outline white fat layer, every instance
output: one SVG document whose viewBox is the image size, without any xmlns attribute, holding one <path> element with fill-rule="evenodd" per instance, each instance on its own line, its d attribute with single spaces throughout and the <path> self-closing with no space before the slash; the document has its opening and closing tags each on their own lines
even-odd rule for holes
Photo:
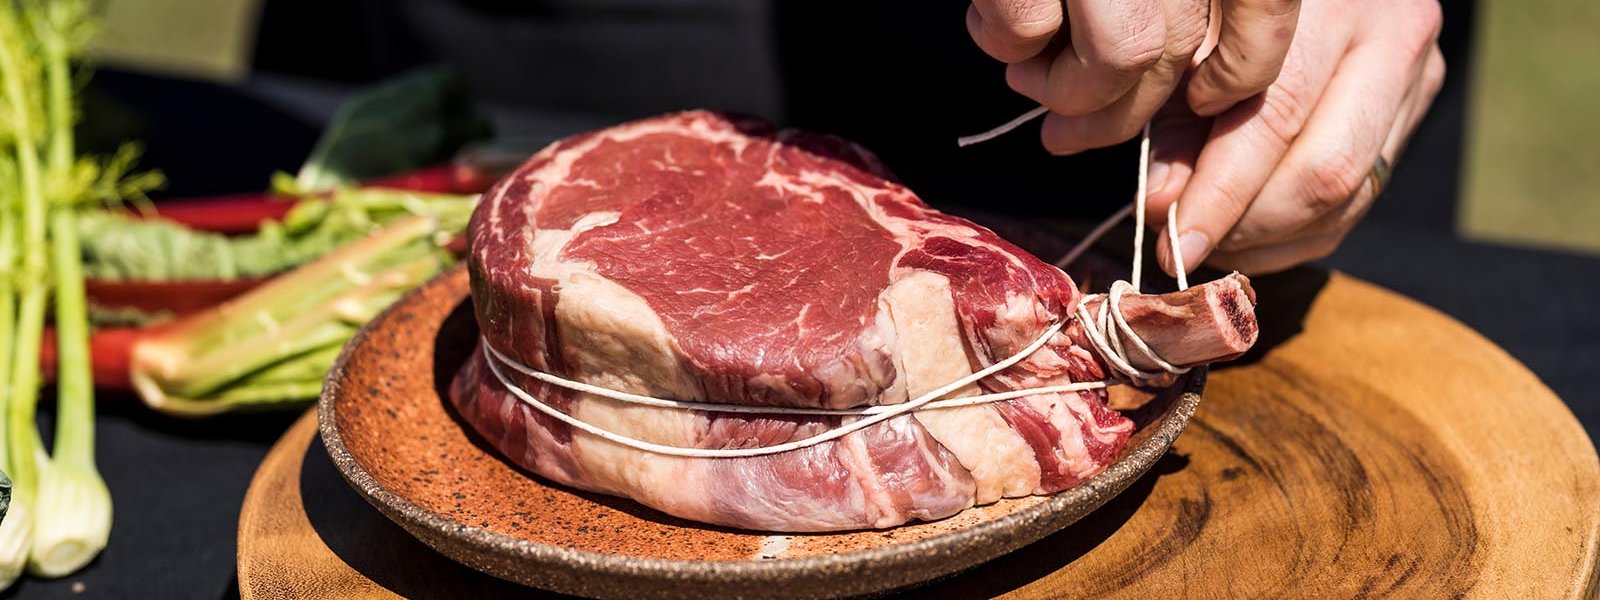
<svg viewBox="0 0 1600 600">
<path fill-rule="evenodd" d="M 1036 412 L 1047 415 L 1048 420 L 1059 430 L 1060 437 L 1052 449 L 1065 472 L 1077 478 L 1087 478 L 1099 470 L 1100 466 L 1090 459 L 1083 435 L 1081 423 L 1093 422 L 1091 413 L 1080 394 L 1051 394 L 1027 397 L 1021 400 L 1033 405 Z M 1052 492 L 1041 487 L 1032 493 L 1039 494 Z"/>
<path fill-rule="evenodd" d="M 554 315 L 563 341 L 561 351 L 573 379 L 620 391 L 671 398 L 692 398 L 694 386 L 672 350 L 672 340 L 660 318 L 642 298 L 615 283 L 589 272 L 569 272 L 559 283 L 563 297 L 584 299 L 580 302 L 558 301 Z M 589 483 L 632 496 L 653 506 L 682 514 L 698 514 L 704 511 L 705 498 L 696 498 L 692 490 L 705 489 L 696 479 L 703 476 L 705 470 L 690 468 L 688 459 L 637 451 L 593 436 L 579 435 L 573 437 L 574 454 L 580 458 Z M 659 444 L 682 446 L 696 446 L 708 422 L 696 412 L 636 405 L 581 393 L 572 408 L 572 416 L 607 430 Z M 677 481 L 684 485 L 659 485 L 664 481 Z"/>
<path fill-rule="evenodd" d="M 1131 421 L 1125 421 L 1117 427 L 1095 429 L 1094 436 L 1100 443 L 1108 444 L 1115 440 L 1120 434 L 1129 431 L 1133 428 Z M 1068 346 L 1064 344 L 1058 347 L 1066 347 L 1071 360 L 1078 362 L 1091 362 L 1097 359 L 1087 349 L 1076 346 Z M 1085 412 L 1089 410 L 1087 406 L 1080 409 Z"/>
<path fill-rule="evenodd" d="M 1043 323 L 1049 323 L 1053 317 L 1044 313 L 1036 297 L 1011 291 L 1007 293 L 1004 303 L 996 312 L 994 323 L 986 330 L 985 335 L 993 345 L 992 352 L 997 358 L 1011 355 L 1025 347 L 1037 338 L 1038 332 L 1034 328 Z"/>
<path fill-rule="evenodd" d="M 561 301 L 556 304 L 555 314 L 562 343 L 562 357 L 569 368 L 569 377 L 594 385 L 620 391 L 659 397 L 688 399 L 697 397 L 696 385 L 678 360 L 673 339 L 660 317 L 644 299 L 620 285 L 593 273 L 573 272 L 559 282 L 562 299 L 573 298 L 581 301 Z"/>
<path fill-rule="evenodd" d="M 866 445 L 863 435 L 848 435 L 838 440 L 839 448 L 833 455 L 847 465 L 849 473 L 857 482 L 857 486 L 865 494 L 866 516 L 873 528 L 891 527 L 904 522 L 905 517 L 896 506 L 896 499 L 888 487 L 879 483 L 881 477 L 871 461 L 871 451 Z M 844 419 L 845 424 L 855 419 Z"/>
<path fill-rule="evenodd" d="M 916 397 L 972 373 L 964 348 L 948 279 L 940 274 L 918 271 L 903 276 L 886 290 L 884 295 L 897 331 L 896 358 L 907 394 Z M 989 404 L 915 412 L 917 421 L 970 471 L 976 482 L 975 502 L 980 505 L 1003 498 L 1031 494 L 1040 482 L 1040 470 L 1032 450 L 1015 430 Z M 950 394 L 950 398 L 977 395 L 982 391 L 974 384 Z"/>
</svg>

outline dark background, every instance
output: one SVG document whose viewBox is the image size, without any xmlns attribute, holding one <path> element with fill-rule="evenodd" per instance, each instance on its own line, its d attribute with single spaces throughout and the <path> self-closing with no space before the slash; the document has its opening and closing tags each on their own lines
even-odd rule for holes
<svg viewBox="0 0 1600 600">
<path fill-rule="evenodd" d="M 972 46 L 963 28 L 963 1 L 922 2 L 683 0 L 268 0 L 261 16 L 252 76 L 234 85 L 221 85 L 105 69 L 93 81 L 85 113 L 104 146 L 126 135 L 146 140 L 146 165 L 165 170 L 171 182 L 165 197 L 263 190 L 272 171 L 297 169 L 329 114 L 351 90 L 419 65 L 445 62 L 463 74 L 504 137 L 534 147 L 557 137 L 625 119 L 685 108 L 704 107 L 758 114 L 781 123 L 844 135 L 878 152 L 909 185 L 932 203 L 1025 215 L 1099 218 L 1132 197 L 1135 162 L 1130 146 L 1068 158 L 1049 157 L 1038 148 L 1034 127 L 958 153 L 952 139 L 993 126 L 1031 107 L 1006 89 L 1001 68 Z M 1470 2 L 1446 1 L 1443 47 L 1451 68 L 1439 100 L 1402 159 L 1390 188 L 1339 252 L 1322 263 L 1419 299 L 1465 322 L 1524 362 L 1566 401 L 1590 432 L 1600 431 L 1600 386 L 1592 372 L 1600 363 L 1600 319 L 1590 307 L 1600 290 L 1600 258 L 1467 242 L 1455 234 L 1473 9 Z M 18 597 L 219 598 L 234 597 L 234 537 L 240 501 L 261 455 L 296 415 L 252 415 L 184 423 L 150 413 L 129 396 L 103 402 L 98 458 L 117 505 L 112 542 L 99 561 L 79 574 L 56 582 L 23 581 L 6 594 Z M 1451 410 L 1449 398 L 1439 398 L 1439 411 Z"/>
</svg>

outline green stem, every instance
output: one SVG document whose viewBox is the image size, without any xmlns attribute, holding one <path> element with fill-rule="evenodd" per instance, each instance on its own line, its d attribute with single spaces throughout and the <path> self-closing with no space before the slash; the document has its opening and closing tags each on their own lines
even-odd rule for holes
<svg viewBox="0 0 1600 600">
<path fill-rule="evenodd" d="M 189 375 L 175 390 L 179 395 L 197 397 L 206 395 L 275 362 L 332 344 L 340 344 L 351 337 L 364 321 L 389 304 L 404 290 L 415 286 L 440 270 L 443 266 L 437 257 L 425 253 L 409 262 L 372 275 L 370 281 L 358 286 L 335 285 L 342 293 L 267 330 L 225 348 L 190 357 L 183 366 Z"/>
<path fill-rule="evenodd" d="M 42 194 L 40 168 L 21 65 L 26 58 L 16 54 L 19 46 L 9 43 L 0 43 L 0 73 L 14 136 L 22 209 L 20 267 L 17 271 L 21 290 L 7 402 L 9 465 L 17 496 L 29 500 L 36 489 L 35 445 L 37 438 L 34 416 L 39 388 L 39 354 L 48 290 L 45 279 L 46 233 L 46 205 Z M 15 15 L 8 15 L 8 32 L 17 34 Z"/>
<path fill-rule="evenodd" d="M 33 432 L 39 385 L 39 342 L 42 332 L 47 294 L 43 286 L 36 286 L 21 293 L 17 329 L 17 345 L 13 355 L 7 413 L 8 474 L 13 478 L 15 494 L 31 500 L 31 494 L 37 490 L 37 468 L 36 463 L 37 437 Z"/>
<path fill-rule="evenodd" d="M 94 397 L 88 343 L 87 311 L 75 213 L 69 207 L 58 207 L 52 211 L 50 227 L 56 295 L 55 310 L 58 356 L 58 406 L 57 429 L 53 459 L 88 466 L 93 465 Z"/>
<path fill-rule="evenodd" d="M 47 130 L 49 137 L 47 155 L 47 168 L 55 175 L 65 177 L 71 169 L 74 158 L 73 110 L 71 96 L 71 73 L 65 45 L 59 36 L 47 36 L 40 41 L 44 49 L 47 86 Z"/>
<path fill-rule="evenodd" d="M 0 199 L 0 382 L 9 382 L 14 350 L 16 343 L 15 329 L 17 324 L 16 319 L 17 289 L 15 277 L 16 248 L 17 238 L 15 207 L 6 199 Z M 5 422 L 0 421 L 0 469 L 9 465 Z M 9 406 L 10 390 L 8 385 L 0 383 L 0 407 Z"/>
</svg>

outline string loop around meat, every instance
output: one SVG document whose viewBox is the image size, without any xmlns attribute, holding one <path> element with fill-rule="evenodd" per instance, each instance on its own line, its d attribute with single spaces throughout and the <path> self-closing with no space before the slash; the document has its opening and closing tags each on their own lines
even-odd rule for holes
<svg viewBox="0 0 1600 600">
<path fill-rule="evenodd" d="M 600 428 L 547 405 L 509 380 L 499 368 L 499 363 L 508 359 L 485 341 L 483 345 L 491 351 L 494 357 L 486 361 L 495 376 L 513 395 L 542 413 L 595 436 L 635 449 L 661 454 L 692 458 L 740 458 L 775 454 L 803 448 L 830 441 L 910 412 L 920 409 L 949 394 L 1022 361 L 1047 343 L 1066 324 L 1065 320 L 1056 323 L 1022 351 L 979 371 L 949 383 L 905 403 L 884 406 L 872 414 L 856 413 L 861 419 L 848 422 L 820 434 L 776 445 L 751 448 L 720 449 L 716 448 L 689 448 L 658 444 L 619 434 Z M 580 383 L 594 391 L 588 392 L 623 401 L 642 399 L 654 401 L 678 402 L 628 394 Z M 718 405 L 715 411 L 725 412 L 734 405 Z M 577 384 L 563 379 L 558 385 Z M 623 395 L 636 397 L 624 400 Z M 1032 393 L 1040 393 L 1035 390 L 1025 390 Z M 524 366 L 528 371 L 538 372 Z M 1098 382 L 1102 388 L 1105 382 Z"/>
<path fill-rule="evenodd" d="M 1121 296 L 1138 292 L 1142 273 L 1142 248 L 1148 178 L 1150 131 L 1148 123 L 1141 134 L 1138 182 L 1135 200 L 1096 227 L 1055 265 L 1063 270 L 1120 221 L 1131 214 L 1135 217 L 1132 281 L 1118 279 L 1106 293 L 1081 296 L 1072 316 L 1051 324 L 1040 336 L 1022 350 L 1002 360 L 904 403 L 843 409 L 733 405 L 665 399 L 615 390 L 565 378 L 524 365 L 494 348 L 485 337 L 482 341 L 485 361 L 498 382 L 522 402 L 548 416 L 587 433 L 636 450 L 688 458 L 741 458 L 778 454 L 831 441 L 894 418 L 917 411 L 956 408 L 1051 393 L 1070 393 L 1100 389 L 1123 382 L 1142 383 L 1157 381 L 1169 374 L 1182 374 L 1190 369 L 1166 362 L 1131 328 L 1120 308 Z M 549 406 L 512 381 L 501 369 L 502 365 L 546 384 L 633 404 L 674 409 L 737 414 L 837 416 L 845 420 L 839 426 L 809 437 L 775 445 L 749 448 L 694 448 L 658 444 L 609 431 Z M 1022 361 L 1047 344 L 1073 317 L 1077 320 L 1091 346 L 1115 375 L 1101 381 L 1079 382 L 954 398 L 945 397 Z M 993 139 L 1049 111 L 1042 106 L 987 132 L 958 140 L 964 146 Z M 1176 201 L 1168 208 L 1169 239 L 1179 290 L 1189 287 L 1176 234 Z M 1145 370 L 1133 364 L 1132 351 L 1160 370 Z M 1096 299 L 1104 299 L 1093 313 L 1087 306 Z"/>
</svg>

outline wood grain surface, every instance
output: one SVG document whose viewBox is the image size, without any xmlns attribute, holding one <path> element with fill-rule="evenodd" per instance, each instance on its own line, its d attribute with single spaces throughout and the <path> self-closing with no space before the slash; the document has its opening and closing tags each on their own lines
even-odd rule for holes
<svg viewBox="0 0 1600 600">
<path fill-rule="evenodd" d="M 1264 325 L 1261 347 L 1234 365 L 1214 371 L 1198 413 L 1168 456 L 1130 490 L 1076 525 L 997 561 L 906 593 L 920 598 L 1239 597 L 1480 597 L 1571 598 L 1593 596 L 1600 539 L 1600 466 L 1593 445 L 1560 400 L 1515 360 L 1471 330 L 1425 306 L 1352 278 L 1304 269 L 1256 281 Z M 315 439 L 315 417 L 308 414 L 277 444 L 259 470 L 242 507 L 239 536 L 239 588 L 244 600 L 326 597 L 488 598 L 546 596 L 472 571 L 435 554 L 377 513 L 346 486 Z"/>
</svg>

